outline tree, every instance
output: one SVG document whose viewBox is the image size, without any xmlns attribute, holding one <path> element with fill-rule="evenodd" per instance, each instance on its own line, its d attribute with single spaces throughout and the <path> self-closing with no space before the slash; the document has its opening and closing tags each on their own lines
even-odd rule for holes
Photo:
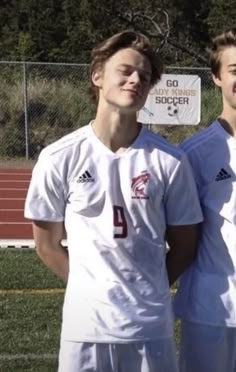
<svg viewBox="0 0 236 372">
<path fill-rule="evenodd" d="M 227 28 L 235 27 L 236 13 L 235 1 L 233 0 L 212 0 L 212 6 L 209 13 L 207 21 L 208 26 L 209 30 L 209 34 L 212 38 L 213 37 L 222 32 Z"/>
<path fill-rule="evenodd" d="M 211 36 L 220 31 L 227 24 L 232 25 L 235 18 L 235 7 L 234 0 L 200 0 L 193 2 L 186 0 L 135 0 L 100 0 L 96 3 L 92 0 L 17 0 L 2 0 L 0 4 L 0 59 L 41 61 L 52 62 L 70 62 L 85 63 L 89 62 L 90 52 L 94 45 L 115 33 L 128 28 L 138 30 L 149 36 L 156 47 L 162 49 L 164 58 L 166 64 L 189 65 L 206 65 L 206 48 Z"/>
<path fill-rule="evenodd" d="M 167 0 L 158 8 L 159 1 L 153 2 L 148 5 L 148 2 L 136 5 L 131 8 L 125 8 L 124 4 L 112 9 L 106 9 L 106 12 L 110 12 L 110 18 L 113 13 L 114 23 L 117 24 L 123 24 L 123 28 L 127 27 L 138 30 L 150 37 L 158 49 L 162 49 L 164 57 L 166 63 L 171 64 L 186 64 L 187 59 L 191 65 L 205 65 L 207 60 L 203 49 L 205 45 L 204 41 L 200 43 L 196 41 L 196 31 L 194 34 L 194 30 L 197 30 L 197 20 L 194 28 L 192 24 L 190 33 L 190 26 L 182 27 L 183 24 L 187 24 L 187 11 L 185 8 L 181 9 L 175 7 L 175 1 Z M 206 41 L 207 38 L 207 32 L 202 32 Z M 205 11 L 205 19 L 207 15 L 207 11 Z M 165 10 L 170 8 L 170 11 Z"/>
</svg>

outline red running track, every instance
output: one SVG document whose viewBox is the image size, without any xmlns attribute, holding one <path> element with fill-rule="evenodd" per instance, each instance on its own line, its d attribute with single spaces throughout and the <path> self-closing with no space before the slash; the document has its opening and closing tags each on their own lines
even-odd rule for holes
<svg viewBox="0 0 236 372">
<path fill-rule="evenodd" d="M 0 171 L 0 239 L 32 239 L 32 228 L 31 221 L 24 218 L 24 207 L 25 199 L 27 192 L 31 175 L 31 169 L 7 169 L 1 168 Z"/>
</svg>

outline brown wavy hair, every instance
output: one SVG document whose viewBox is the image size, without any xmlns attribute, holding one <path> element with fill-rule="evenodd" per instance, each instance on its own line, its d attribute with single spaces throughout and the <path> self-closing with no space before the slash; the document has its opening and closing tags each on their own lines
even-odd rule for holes
<svg viewBox="0 0 236 372">
<path fill-rule="evenodd" d="M 227 48 L 232 47 L 236 47 L 236 28 L 232 28 L 225 31 L 219 35 L 215 37 L 212 41 L 212 45 L 211 46 L 208 50 L 209 54 L 209 63 L 212 73 L 217 77 L 219 77 L 220 73 L 221 65 L 221 56 L 223 51 Z"/>
<path fill-rule="evenodd" d="M 94 102 L 98 103 L 98 88 L 93 84 L 92 79 L 92 75 L 96 70 L 103 69 L 104 65 L 109 58 L 117 52 L 122 49 L 131 48 L 139 52 L 145 56 L 149 60 L 151 67 L 151 81 L 150 88 L 159 81 L 163 70 L 163 66 L 159 54 L 153 49 L 149 40 L 146 36 L 138 32 L 127 30 L 114 35 L 103 42 L 93 49 L 91 53 L 90 76 L 90 93 Z"/>
</svg>

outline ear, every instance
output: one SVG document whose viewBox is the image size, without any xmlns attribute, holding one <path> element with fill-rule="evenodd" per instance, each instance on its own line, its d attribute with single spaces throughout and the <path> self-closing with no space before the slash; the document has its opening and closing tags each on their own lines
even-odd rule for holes
<svg viewBox="0 0 236 372">
<path fill-rule="evenodd" d="M 99 70 L 95 71 L 92 74 L 92 81 L 94 85 L 95 86 L 99 88 L 102 86 L 102 72 Z"/>
<path fill-rule="evenodd" d="M 213 74 L 212 77 L 214 82 L 216 86 L 221 87 L 222 82 L 221 81 L 220 77 L 217 76 Z"/>
</svg>

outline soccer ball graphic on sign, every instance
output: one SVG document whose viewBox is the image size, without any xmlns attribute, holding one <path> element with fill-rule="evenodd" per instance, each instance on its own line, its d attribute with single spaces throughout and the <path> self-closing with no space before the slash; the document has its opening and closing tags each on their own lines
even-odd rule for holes
<svg viewBox="0 0 236 372">
<path fill-rule="evenodd" d="M 176 105 L 176 104 L 171 105 L 173 106 L 169 106 L 167 107 L 168 115 L 172 117 L 177 116 L 177 115 L 179 111 L 177 106 Z"/>
</svg>

